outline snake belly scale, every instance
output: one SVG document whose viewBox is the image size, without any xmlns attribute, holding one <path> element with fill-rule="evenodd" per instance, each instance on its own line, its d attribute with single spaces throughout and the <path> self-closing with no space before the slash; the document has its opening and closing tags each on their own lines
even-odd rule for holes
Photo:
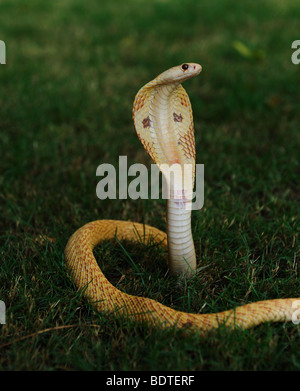
<svg viewBox="0 0 300 391">
<path fill-rule="evenodd" d="M 149 298 L 133 296 L 120 291 L 109 282 L 100 269 L 93 254 L 93 248 L 103 240 L 113 240 L 116 236 L 120 239 L 147 242 L 151 238 L 168 248 L 168 268 L 175 274 L 187 276 L 194 273 L 196 266 L 196 257 L 191 228 L 192 195 L 195 175 L 195 146 L 193 120 L 190 99 L 180 83 L 199 74 L 202 69 L 199 64 L 187 63 L 167 70 L 141 88 L 136 96 L 133 107 L 133 118 L 137 134 L 145 149 L 160 169 L 166 180 L 169 196 L 167 203 L 167 234 L 151 226 L 133 222 L 113 220 L 100 220 L 91 222 L 78 229 L 70 238 L 65 249 L 65 258 L 66 264 L 78 289 L 82 289 L 84 295 L 97 311 L 105 313 L 116 313 L 139 322 L 145 322 L 150 325 L 162 327 L 174 327 L 203 332 L 218 327 L 221 323 L 229 327 L 236 326 L 248 329 L 264 322 L 291 320 L 294 310 L 293 303 L 297 298 L 267 300 L 249 304 L 218 313 L 206 314 L 195 314 L 178 311 Z M 185 167 L 189 167 L 188 175 L 183 175 Z"/>
</svg>

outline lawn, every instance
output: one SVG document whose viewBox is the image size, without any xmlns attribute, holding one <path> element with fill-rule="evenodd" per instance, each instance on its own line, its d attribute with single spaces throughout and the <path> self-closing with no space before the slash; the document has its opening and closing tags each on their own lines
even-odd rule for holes
<svg viewBox="0 0 300 391">
<path fill-rule="evenodd" d="M 0 65 L 0 168 L 0 230 L 1 244 L 0 299 L 7 303 L 6 324 L 0 326 L 0 370 L 300 370 L 299 327 L 291 323 L 264 324 L 253 329 L 230 331 L 222 328 L 205 337 L 198 334 L 185 335 L 175 330 L 163 331 L 96 313 L 77 291 L 65 268 L 63 252 L 68 239 L 75 230 L 90 221 L 103 218 L 142 222 L 165 230 L 165 202 L 161 200 L 99 200 L 96 195 L 96 168 L 103 163 L 117 164 L 120 156 L 128 156 L 128 165 L 139 162 L 150 166 L 151 162 L 136 135 L 132 119 L 132 103 L 139 88 L 168 68 L 186 62 L 198 62 L 204 67 L 200 76 L 184 83 L 193 107 L 197 156 L 197 162 L 205 165 L 205 199 L 203 209 L 193 212 L 192 225 L 200 273 L 190 281 L 180 281 L 166 273 L 166 256 L 159 245 L 104 243 L 97 247 L 95 254 L 108 279 L 126 293 L 148 296 L 178 310 L 207 313 L 219 311 L 255 301 L 285 297 L 299 297 L 299 146 L 300 103 L 299 98 L 300 66 L 292 63 L 292 42 L 300 37 L 299 25 L 300 5 L 298 0 L 243 1 L 223 0 L 129 0 L 125 1 L 33 0 L 1 0 L 0 5 L 0 39 L 6 43 L 7 53 L 6 65 Z M 41 234 L 54 240 L 40 239 Z M 132 265 L 131 260 L 138 266 L 138 272 Z"/>
</svg>

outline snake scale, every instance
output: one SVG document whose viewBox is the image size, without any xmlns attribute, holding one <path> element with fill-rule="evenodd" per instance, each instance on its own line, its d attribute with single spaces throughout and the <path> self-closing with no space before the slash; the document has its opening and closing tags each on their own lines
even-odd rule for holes
<svg viewBox="0 0 300 391">
<path fill-rule="evenodd" d="M 237 326 L 243 328 L 249 328 L 265 322 L 291 320 L 294 309 L 292 304 L 296 299 L 275 299 L 248 304 L 222 312 L 207 314 L 195 314 L 178 311 L 149 298 L 133 296 L 120 291 L 109 282 L 100 269 L 93 254 L 93 248 L 102 241 L 117 238 L 134 241 L 142 239 L 146 243 L 151 238 L 168 248 L 168 268 L 174 273 L 188 276 L 196 270 L 196 258 L 191 229 L 191 208 L 195 171 L 195 146 L 192 110 L 189 98 L 181 83 L 199 74 L 202 69 L 200 65 L 193 63 L 186 63 L 167 70 L 141 88 L 135 98 L 133 109 L 133 119 L 138 136 L 147 152 L 158 166 L 166 179 L 169 192 L 167 203 L 167 234 L 151 226 L 133 222 L 113 220 L 101 220 L 90 222 L 79 229 L 70 237 L 65 250 L 66 264 L 78 289 L 82 289 L 84 295 L 97 311 L 110 314 L 114 313 L 139 322 L 145 322 L 150 325 L 162 327 L 174 327 L 203 332 L 217 327 L 221 324 L 230 327 Z M 189 168 L 188 175 L 183 175 L 185 164 Z M 174 175 L 170 175 L 170 167 L 172 167 Z"/>
</svg>

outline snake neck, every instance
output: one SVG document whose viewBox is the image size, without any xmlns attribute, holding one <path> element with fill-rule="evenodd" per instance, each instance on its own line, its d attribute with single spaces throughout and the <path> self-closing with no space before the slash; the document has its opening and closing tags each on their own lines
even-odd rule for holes
<svg viewBox="0 0 300 391">
<path fill-rule="evenodd" d="M 150 82 L 139 91 L 134 102 L 133 116 L 137 132 L 146 150 L 158 166 L 164 177 L 167 190 L 167 213 L 168 261 L 169 270 L 177 274 L 190 274 L 196 267 L 196 260 L 193 240 L 191 230 L 191 203 L 193 190 L 195 161 L 194 156 L 194 140 L 192 113 L 188 96 L 179 82 L 166 83 L 158 77 Z"/>
<path fill-rule="evenodd" d="M 171 272 L 182 275 L 186 274 L 190 274 L 196 269 L 196 258 L 193 239 L 191 229 L 191 203 L 193 187 L 193 168 L 186 166 L 178 147 L 178 137 L 176 131 L 176 123 L 174 122 L 173 107 L 172 102 L 178 88 L 181 87 L 180 83 L 175 83 L 171 85 L 162 85 L 155 90 L 150 108 L 151 111 L 158 114 L 152 116 L 155 129 L 159 129 L 157 136 L 157 141 L 160 147 L 162 156 L 160 159 L 165 164 L 158 164 L 165 178 L 168 190 L 167 211 L 168 262 L 168 265 Z"/>
<path fill-rule="evenodd" d="M 196 270 L 196 257 L 191 228 L 191 210 L 186 210 L 183 203 L 177 200 L 171 197 L 167 202 L 167 230 L 168 252 L 168 266 L 171 272 L 180 275 L 190 275 Z"/>
<path fill-rule="evenodd" d="M 156 149 L 159 150 L 159 162 L 170 165 L 177 163 L 180 163 L 180 156 L 178 148 L 178 142 L 173 119 L 172 104 L 171 104 L 173 95 L 175 94 L 181 83 L 175 83 L 173 84 L 166 84 L 153 87 L 153 93 L 149 110 L 153 124 L 152 129 L 159 130 L 159 131 L 152 131 L 152 137 L 156 142 Z"/>
</svg>

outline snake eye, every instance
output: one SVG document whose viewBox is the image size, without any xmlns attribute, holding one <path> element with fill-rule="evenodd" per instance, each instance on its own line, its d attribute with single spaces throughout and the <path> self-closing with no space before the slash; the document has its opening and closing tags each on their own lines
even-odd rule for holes
<svg viewBox="0 0 300 391">
<path fill-rule="evenodd" d="M 182 67 L 183 70 L 187 70 L 189 67 L 189 65 L 187 64 L 183 64 Z"/>
</svg>

